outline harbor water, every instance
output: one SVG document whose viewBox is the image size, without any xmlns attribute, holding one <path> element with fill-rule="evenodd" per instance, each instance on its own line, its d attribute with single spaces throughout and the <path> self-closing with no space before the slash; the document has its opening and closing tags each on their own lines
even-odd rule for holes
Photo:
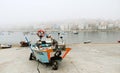
<svg viewBox="0 0 120 73">
<path fill-rule="evenodd" d="M 88 41 L 90 41 L 92 43 L 117 43 L 118 40 L 120 40 L 120 31 L 81 31 L 77 34 L 72 33 L 74 32 L 63 32 L 62 31 L 61 36 L 63 36 L 63 40 L 64 40 L 66 44 L 82 43 Z M 39 38 L 36 34 L 36 32 L 0 32 L 0 44 L 19 44 L 21 40 L 22 41 L 25 41 L 25 37 L 26 35 L 31 42 L 36 42 Z M 46 33 L 51 34 L 54 38 L 58 40 L 58 32 L 48 32 Z"/>
</svg>

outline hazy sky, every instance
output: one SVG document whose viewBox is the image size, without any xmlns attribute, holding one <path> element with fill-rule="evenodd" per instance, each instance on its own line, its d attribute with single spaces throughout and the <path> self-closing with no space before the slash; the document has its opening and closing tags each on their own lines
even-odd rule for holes
<svg viewBox="0 0 120 73">
<path fill-rule="evenodd" d="M 0 0 L 0 27 L 8 26 L 8 27 L 16 24 L 21 25 L 28 24 L 32 24 L 49 21 L 61 20 L 68 19 L 85 18 L 91 18 L 112 19 L 120 19 L 120 0 Z"/>
</svg>

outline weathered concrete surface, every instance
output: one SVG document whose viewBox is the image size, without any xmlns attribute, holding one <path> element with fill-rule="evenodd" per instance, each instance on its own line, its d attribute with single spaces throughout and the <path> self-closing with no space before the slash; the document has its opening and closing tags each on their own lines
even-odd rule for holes
<svg viewBox="0 0 120 73">
<path fill-rule="evenodd" d="M 50 69 L 52 68 L 51 67 L 47 67 L 44 65 L 39 64 L 40 73 L 120 73 L 120 44 L 75 44 L 77 45 L 73 44 L 75 45 L 67 45 L 73 49 L 71 51 L 67 56 L 64 60 L 63 59 L 59 66 L 59 69 L 55 71 Z M 15 48 L 7 49 L 0 49 L 0 73 L 38 73 L 37 70 L 37 68 L 38 62 L 34 61 L 29 61 L 29 57 L 30 51 L 28 48 L 24 48 L 16 47 Z"/>
</svg>

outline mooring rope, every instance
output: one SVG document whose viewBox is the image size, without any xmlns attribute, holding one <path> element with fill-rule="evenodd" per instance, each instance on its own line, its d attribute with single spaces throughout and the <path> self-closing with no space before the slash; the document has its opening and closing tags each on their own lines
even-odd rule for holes
<svg viewBox="0 0 120 73">
<path fill-rule="evenodd" d="M 39 67 L 39 60 L 38 62 L 37 69 L 38 73 L 40 73 L 40 71 L 38 67 Z"/>
</svg>

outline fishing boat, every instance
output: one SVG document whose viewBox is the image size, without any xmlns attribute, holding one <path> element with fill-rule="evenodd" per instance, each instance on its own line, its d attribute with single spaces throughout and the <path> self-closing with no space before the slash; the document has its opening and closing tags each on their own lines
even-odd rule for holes
<svg viewBox="0 0 120 73">
<path fill-rule="evenodd" d="M 71 48 L 66 47 L 65 44 L 59 44 L 58 41 L 57 41 L 50 35 L 51 36 L 47 35 L 46 38 L 48 38 L 52 40 L 48 42 L 47 40 L 42 40 L 43 37 L 45 37 L 45 32 L 43 30 L 39 30 L 37 33 L 37 34 L 40 39 L 40 40 L 33 44 L 29 43 L 29 46 L 31 51 L 30 55 L 29 60 L 36 60 L 41 63 L 52 66 L 53 71 L 54 70 L 57 70 L 58 68 L 59 62 L 61 62 L 65 57 L 71 49 Z M 26 38 L 25 36 L 26 41 L 30 42 L 29 41 L 27 37 Z"/>
</svg>

